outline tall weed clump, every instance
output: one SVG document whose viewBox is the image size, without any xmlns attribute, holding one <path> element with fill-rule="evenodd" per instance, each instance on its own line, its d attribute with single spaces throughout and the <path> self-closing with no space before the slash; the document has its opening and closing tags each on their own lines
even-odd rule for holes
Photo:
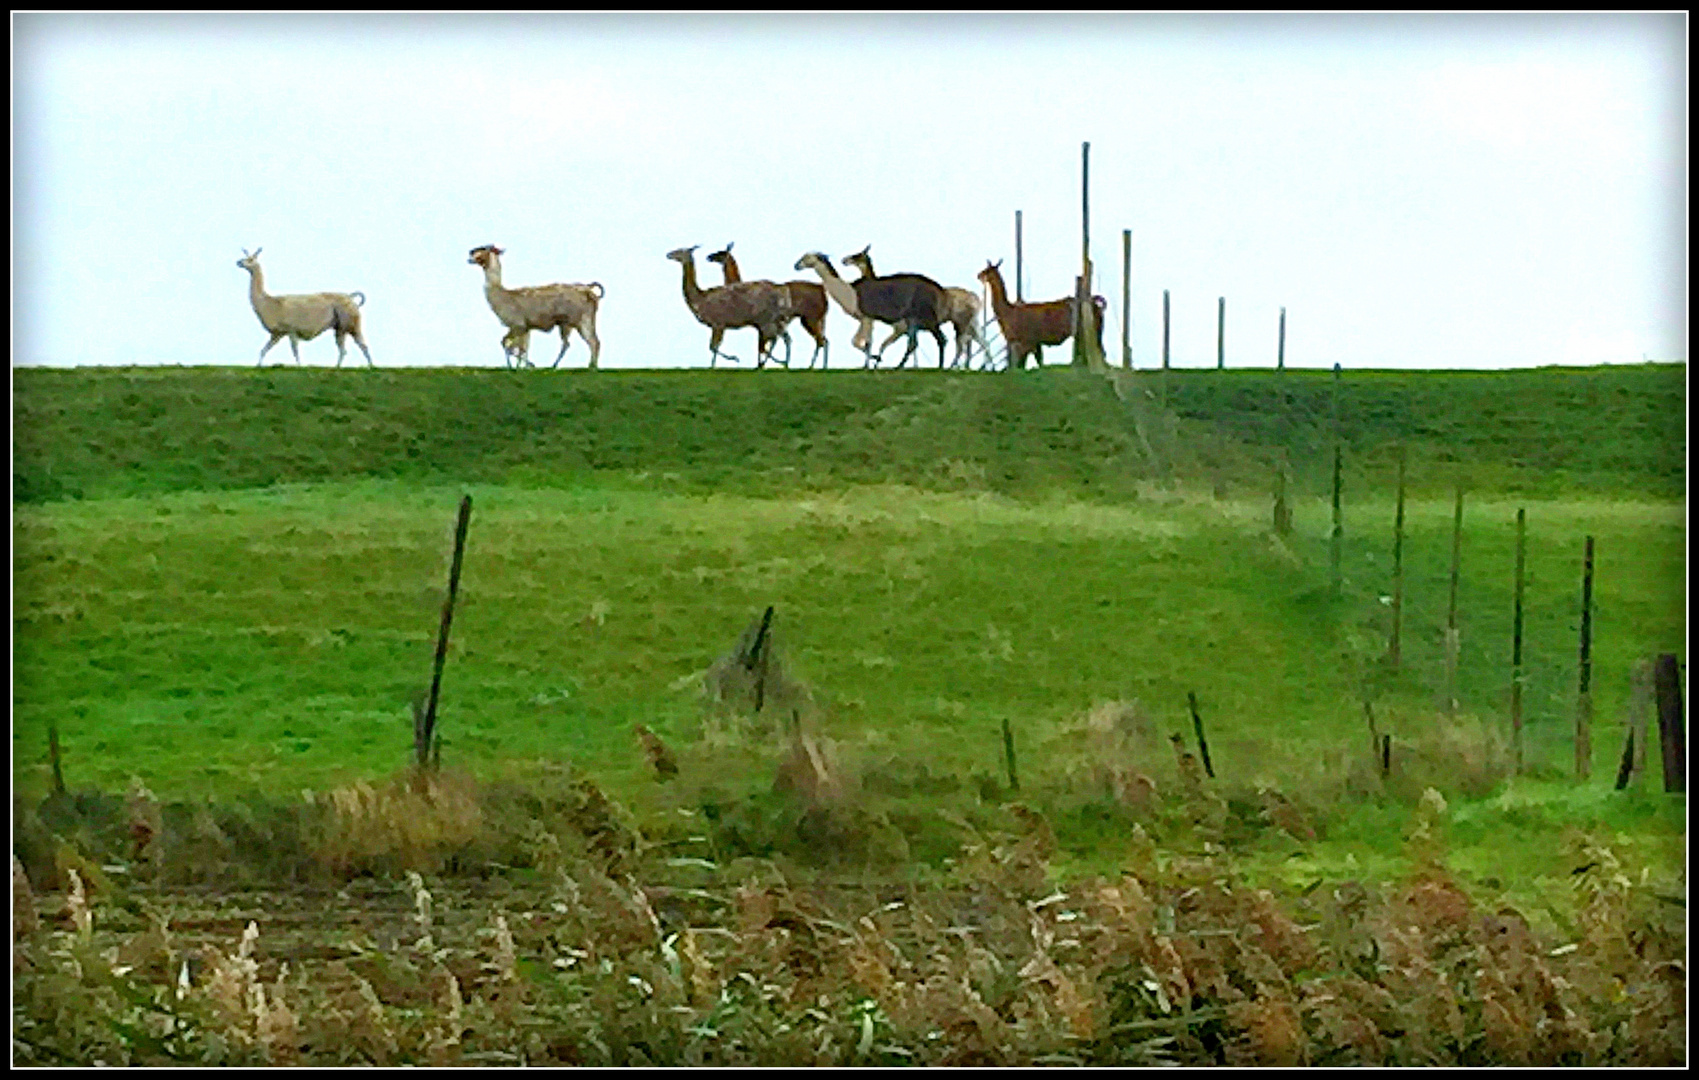
<svg viewBox="0 0 1699 1080">
<path fill-rule="evenodd" d="M 318 838 L 317 854 L 335 873 L 344 876 L 360 873 L 395 873 L 418 870 L 437 871 L 450 853 L 471 844 L 481 832 L 482 816 L 473 781 L 463 775 L 427 770 L 414 770 L 375 785 L 360 780 L 313 798 L 315 804 L 322 802 L 322 832 Z"/>
</svg>

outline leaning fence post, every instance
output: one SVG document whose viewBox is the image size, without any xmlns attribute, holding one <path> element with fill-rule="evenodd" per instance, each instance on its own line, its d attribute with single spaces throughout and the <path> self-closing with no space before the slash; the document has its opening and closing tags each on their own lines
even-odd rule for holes
<svg viewBox="0 0 1699 1080">
<path fill-rule="evenodd" d="M 774 613 L 774 607 L 770 604 L 765 610 L 755 638 L 751 645 L 748 653 L 743 659 L 744 667 L 754 676 L 755 705 L 754 712 L 760 713 L 764 705 L 766 686 L 769 670 L 768 655 L 770 651 L 770 628 Z"/>
<path fill-rule="evenodd" d="M 448 592 L 444 604 L 434 662 L 433 676 L 427 705 L 420 723 L 415 724 L 415 745 L 416 765 L 422 770 L 430 767 L 437 706 L 450 626 L 461 572 L 463 554 L 471 509 L 471 495 L 465 494 L 460 504 Z M 440 746 L 436 755 L 440 762 Z"/>
<path fill-rule="evenodd" d="M 1193 722 L 1195 734 L 1198 741 L 1200 756 L 1207 776 L 1212 779 L 1215 777 L 1204 733 L 1203 725 L 1199 711 L 1195 691 L 1188 691 L 1188 701 Z"/>
<path fill-rule="evenodd" d="M 1666 653 L 1658 656 L 1654 666 L 1654 682 L 1658 709 L 1665 792 L 1685 792 L 1685 743 L 1680 668 L 1676 654 Z"/>
</svg>

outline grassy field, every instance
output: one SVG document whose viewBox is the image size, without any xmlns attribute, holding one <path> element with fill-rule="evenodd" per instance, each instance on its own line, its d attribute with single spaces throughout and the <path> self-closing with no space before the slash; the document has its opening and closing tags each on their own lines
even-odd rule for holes
<svg viewBox="0 0 1699 1080">
<path fill-rule="evenodd" d="M 548 883 L 566 851 L 592 864 L 609 829 L 649 855 L 637 874 L 746 907 L 745 878 L 821 874 L 943 887 L 1030 901 L 1086 875 L 1135 875 L 1163 905 L 1222 886 L 1204 927 L 1267 917 L 1262 887 L 1305 912 L 1322 882 L 1410 883 L 1415 891 L 1357 927 L 1396 952 L 1400 902 L 1442 938 L 1449 918 L 1432 882 L 1520 912 L 1550 941 L 1590 941 L 1572 981 L 1622 972 L 1625 925 L 1668 937 L 1666 898 L 1685 892 L 1685 807 L 1660 793 L 1657 748 L 1638 791 L 1611 791 L 1635 661 L 1659 651 L 1685 656 L 1685 369 L 1650 368 L 1446 374 L 1352 373 L 1337 399 L 1347 457 L 1342 587 L 1334 592 L 1329 564 L 1332 374 L 1180 371 L 1110 383 L 1063 370 L 1022 376 L 859 373 L 98 370 L 14 372 L 14 850 L 63 888 L 68 865 L 181 882 L 295 881 L 308 863 L 338 874 L 506 867 L 537 909 L 519 935 L 540 950 L 561 947 L 537 922 L 604 878 Z M 427 799 L 386 786 L 410 756 L 412 699 L 427 685 L 461 493 L 475 501 L 439 716 L 449 785 Z M 1409 1058 L 1362 1050 L 1322 1013 L 1304 1012 L 1307 1052 L 1234 1004 L 1248 1060 L 1544 1061 L 1457 1033 Z M 789 697 L 761 718 L 704 706 L 704 676 L 768 604 Z M 998 1043 L 1001 1062 L 1079 1051 L 1079 1029 L 1098 1032 L 1089 1061 L 1141 1061 L 1103 1021 L 1122 991 L 1086 952 L 1068 972 L 1098 995 L 1099 1014 L 1065 994 L 1040 1008 L 1071 1018 Z M 1508 778 L 1507 729 L 1515 514 L 1528 512 L 1526 775 Z M 1593 778 L 1570 780 L 1583 544 L 1595 537 Z M 140 781 L 167 807 L 152 863 L 125 854 L 123 800 L 49 797 L 48 728 L 58 730 L 70 790 L 117 792 Z M 1467 484 L 1457 720 L 1442 709 L 1453 486 Z M 1402 666 L 1388 668 L 1395 453 L 1409 455 Z M 1552 1061 L 1665 1060 L 1665 1001 L 1636 1008 L 1653 1033 L 1586 1042 Z M 848 794 L 827 805 L 802 792 L 782 714 L 793 706 Z M 1198 695 L 1217 781 L 1198 787 L 1167 739 L 1192 731 L 1186 696 Z M 29 1023 L 96 1009 L 73 982 L 30 981 Z M 1201 988 L 1179 1061 L 1231 1061 Z M 853 1036 L 874 1024 L 856 994 L 896 1011 L 900 1000 L 851 978 L 839 1003 Z M 632 731 L 652 728 L 677 754 L 678 777 L 658 785 Z M 186 1020 L 273 1061 L 265 1033 L 199 1014 Z M 1272 533 L 1270 492 L 1277 465 L 1290 469 L 1294 532 Z M 31 1027 L 31 1049 L 101 1043 L 130 1022 L 77 1034 Z M 896 1059 L 953 1061 L 918 1018 Z M 103 1060 L 214 1060 L 205 1049 L 138 1052 L 127 1034 Z M 527 1059 L 638 1061 L 591 1031 L 581 1049 Z M 1365 975 L 1392 990 L 1431 982 L 1417 957 Z M 1381 777 L 1370 755 L 1366 708 L 1394 742 L 1394 770 Z M 390 973 L 364 975 L 396 1009 L 428 991 Z M 39 962 L 104 970 L 74 933 Z M 508 962 L 466 927 L 468 971 Z M 352 986 L 332 970 L 312 992 L 331 1013 Z M 1014 968 L 1035 962 L 1024 932 L 994 946 Z M 1330 965 L 1299 950 L 1280 962 L 1299 981 Z M 1018 744 L 1019 792 L 1003 769 L 1003 724 Z M 401 1060 L 435 1061 L 445 1044 L 423 1034 Z M 1161 950 L 1139 930 L 1148 979 Z M 610 1025 L 637 1014 L 607 998 Z M 1381 1030 L 1427 1028 L 1414 1014 Z"/>
<path fill-rule="evenodd" d="M 601 378 L 428 371 L 333 376 L 297 371 L 19 371 L 16 491 L 46 500 L 15 505 L 15 782 L 41 784 L 46 724 L 57 723 L 79 781 L 117 788 L 135 773 L 156 787 L 194 795 L 329 786 L 393 769 L 410 739 L 409 699 L 427 679 L 458 492 L 471 491 L 476 507 L 442 713 L 449 756 L 469 766 L 554 757 L 582 764 L 627 798 L 646 790 L 629 728 L 639 722 L 676 741 L 700 735 L 699 675 L 769 603 L 790 661 L 815 692 L 825 729 L 877 762 L 923 760 L 948 774 L 1000 773 L 1000 724 L 1013 723 L 1037 775 L 1070 762 L 1071 726 L 1102 702 L 1134 700 L 1162 732 L 1187 728 L 1186 693 L 1198 693 L 1224 773 L 1299 789 L 1361 734 L 1365 697 L 1398 738 L 1431 726 L 1441 694 L 1452 501 L 1436 493 L 1467 471 L 1566 499 L 1477 490 L 1467 506 L 1459 698 L 1466 713 L 1500 723 L 1507 705 L 1514 511 L 1529 509 L 1528 754 L 1534 775 L 1562 773 L 1575 691 L 1581 538 L 1596 536 L 1596 783 L 1612 772 L 1635 658 L 1683 648 L 1685 570 L 1679 426 L 1667 430 L 1679 368 L 1426 375 L 1370 373 L 1345 380 L 1339 412 L 1353 450 L 1343 594 L 1329 590 L 1325 489 L 1303 479 L 1333 378 L 1309 373 L 1172 373 L 1176 421 L 1134 390 L 1126 406 L 1103 384 L 1063 371 L 1027 379 L 921 375 L 644 373 Z M 1385 481 L 1392 444 L 1411 453 L 1403 671 L 1385 672 L 1393 509 Z M 1297 461 L 1295 536 L 1271 538 L 1264 461 Z M 1193 447 L 1163 460 L 1142 447 L 1154 438 Z M 1492 407 L 1516 400 L 1520 422 L 1495 427 Z"/>
</svg>

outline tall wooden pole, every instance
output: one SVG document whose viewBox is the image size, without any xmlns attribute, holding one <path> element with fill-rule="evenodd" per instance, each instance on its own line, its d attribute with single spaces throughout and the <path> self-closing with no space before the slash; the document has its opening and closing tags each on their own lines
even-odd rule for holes
<svg viewBox="0 0 1699 1080">
<path fill-rule="evenodd" d="M 1225 315 L 1225 298 L 1221 296 L 1218 300 L 1218 369 L 1224 369 L 1224 337 Z"/>
<path fill-rule="evenodd" d="M 1286 310 L 1283 306 L 1280 310 L 1279 332 L 1277 358 L 1277 369 L 1284 370 L 1284 347 L 1286 320 Z"/>
<path fill-rule="evenodd" d="M 1163 302 L 1162 369 L 1167 370 L 1170 366 L 1170 291 L 1166 289 L 1163 292 Z"/>
<path fill-rule="evenodd" d="M 1162 368 L 1161 389 L 1162 404 L 1165 409 L 1168 405 L 1169 393 L 1168 383 L 1169 379 L 1168 373 L 1170 366 L 1170 292 L 1166 288 L 1163 292 Z"/>
<path fill-rule="evenodd" d="M 1082 143 L 1082 273 L 1089 274 L 1090 266 L 1089 241 L 1089 141 Z"/>
<path fill-rule="evenodd" d="M 1123 300 L 1122 357 L 1124 369 L 1132 369 L 1130 345 L 1130 276 L 1131 254 L 1131 229 L 1123 229 Z"/>
<path fill-rule="evenodd" d="M 1519 508 L 1517 516 L 1515 570 L 1514 575 L 1513 664 L 1511 695 L 1512 742 L 1514 773 L 1520 775 L 1523 767 L 1522 722 L 1522 654 L 1525 566 L 1525 508 Z"/>
<path fill-rule="evenodd" d="M 1101 354 L 1098 316 L 1093 299 L 1093 277 L 1089 237 L 1089 142 L 1082 142 L 1082 255 L 1081 272 L 1076 284 L 1073 324 L 1073 358 L 1075 364 L 1096 370 L 1105 364 Z"/>
<path fill-rule="evenodd" d="M 1016 209 L 1015 214 L 1015 242 L 1016 256 L 1015 279 L 1016 303 L 1022 302 L 1023 296 L 1023 282 L 1022 211 Z"/>
</svg>

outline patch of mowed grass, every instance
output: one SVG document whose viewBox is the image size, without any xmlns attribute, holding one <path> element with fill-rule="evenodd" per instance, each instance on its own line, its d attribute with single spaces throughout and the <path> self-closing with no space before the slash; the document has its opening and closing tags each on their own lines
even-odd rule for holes
<svg viewBox="0 0 1699 1080">
<path fill-rule="evenodd" d="M 724 371 L 521 372 L 443 368 L 337 371 L 275 368 L 18 369 L 14 374 L 14 503 L 371 478 L 565 488 L 630 481 L 691 493 L 781 494 L 793 490 L 898 483 L 933 491 L 987 491 L 1020 497 L 1129 502 L 1152 479 L 1266 489 L 1274 465 L 1286 461 L 1304 489 L 1325 491 L 1331 464 L 1333 383 L 1331 372 L 1258 370 L 1134 372 L 1109 381 L 1064 367 L 1016 374 L 915 371 L 738 372 Z M 1445 490 L 1459 478 L 1480 489 L 1680 497 L 1685 475 L 1685 365 L 1487 372 L 1348 372 L 1339 385 L 1339 420 L 1350 480 L 1390 477 L 1390 447 L 1405 446 L 1416 485 Z"/>
<path fill-rule="evenodd" d="M 1063 370 L 1024 380 L 911 371 L 781 373 L 685 371 L 524 373 L 454 369 L 376 370 L 331 377 L 324 370 L 133 369 L 26 370 L 16 372 L 14 501 L 19 503 L 203 489 L 227 489 L 362 477 L 559 487 L 634 473 L 664 481 L 672 490 L 765 493 L 807 486 L 902 482 L 932 488 L 1040 492 L 1059 486 L 1129 495 L 1138 476 L 1131 432 L 1107 384 Z"/>
</svg>

